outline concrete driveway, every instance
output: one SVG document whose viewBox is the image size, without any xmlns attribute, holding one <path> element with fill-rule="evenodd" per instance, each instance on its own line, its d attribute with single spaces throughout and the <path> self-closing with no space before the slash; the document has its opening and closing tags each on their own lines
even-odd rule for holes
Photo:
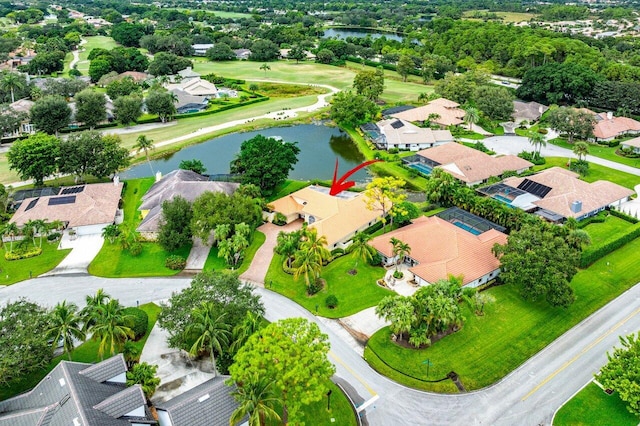
<svg viewBox="0 0 640 426">
<path fill-rule="evenodd" d="M 93 260 L 100 250 L 103 244 L 103 238 L 100 234 L 78 236 L 72 241 L 67 232 L 64 232 L 58 249 L 67 249 L 71 248 L 72 250 L 58 266 L 52 270 L 41 276 L 46 276 L 70 274 L 84 274 L 88 273 L 87 269 L 89 265 Z"/>
</svg>

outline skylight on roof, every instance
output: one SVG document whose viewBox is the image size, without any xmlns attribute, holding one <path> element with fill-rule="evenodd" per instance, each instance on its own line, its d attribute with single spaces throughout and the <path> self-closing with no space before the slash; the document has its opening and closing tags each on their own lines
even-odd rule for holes
<svg viewBox="0 0 640 426">
<path fill-rule="evenodd" d="M 198 397 L 198 402 L 203 402 L 210 398 L 210 396 L 208 393 L 204 395 L 199 398 Z"/>
</svg>

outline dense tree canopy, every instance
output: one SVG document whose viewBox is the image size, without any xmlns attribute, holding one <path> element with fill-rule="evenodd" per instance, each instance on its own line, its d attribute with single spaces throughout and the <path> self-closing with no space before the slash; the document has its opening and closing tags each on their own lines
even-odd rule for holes
<svg viewBox="0 0 640 426">
<path fill-rule="evenodd" d="M 83 180 L 89 175 L 101 178 L 113 175 L 120 169 L 129 165 L 129 151 L 121 146 L 120 138 L 116 135 L 103 135 L 95 130 L 70 134 L 67 139 L 60 142 L 60 155 L 58 163 L 59 172 L 72 174 Z"/>
<path fill-rule="evenodd" d="M 163 123 L 171 119 L 172 116 L 176 114 L 176 110 L 174 96 L 173 94 L 163 90 L 151 90 L 145 99 L 144 102 L 149 113 L 158 115 Z"/>
<path fill-rule="evenodd" d="M 528 70 L 524 75 L 521 86 L 517 89 L 516 94 L 519 98 L 526 100 L 533 100 L 547 105 L 565 102 L 573 103 L 577 101 L 587 99 L 595 86 L 603 78 L 590 68 L 575 64 L 567 63 L 563 64 L 551 63 Z"/>
<path fill-rule="evenodd" d="M 617 392 L 621 399 L 627 403 L 627 407 L 630 412 L 640 417 L 640 334 L 632 334 L 626 337 L 620 336 L 621 347 L 614 348 L 613 353 L 608 353 L 608 362 L 600 371 L 596 378 L 605 388 L 611 389 Z"/>
<path fill-rule="evenodd" d="M 300 151 L 296 143 L 279 141 L 275 139 L 258 135 L 253 138 L 245 141 L 241 145 L 240 151 L 230 165 L 231 173 L 241 174 L 243 184 L 253 184 L 259 187 L 264 195 L 270 194 L 276 187 L 287 179 L 289 173 L 294 167 L 298 160 L 297 156 Z"/>
<path fill-rule="evenodd" d="M 572 143 L 576 137 L 577 138 L 585 140 L 593 135 L 593 127 L 596 122 L 594 115 L 590 112 L 567 107 L 562 107 L 558 108 L 553 108 L 547 113 L 546 121 L 550 127 L 568 135 L 568 143 Z"/>
<path fill-rule="evenodd" d="M 341 91 L 332 97 L 331 102 L 330 114 L 332 119 L 338 123 L 353 126 L 373 120 L 379 112 L 379 108 L 374 102 L 363 95 L 356 94 L 350 91 Z"/>
<path fill-rule="evenodd" d="M 192 65 L 192 62 L 188 59 L 176 55 L 172 53 L 164 52 L 159 52 L 154 56 L 154 60 L 149 65 L 148 71 L 151 75 L 157 76 L 172 75 Z"/>
<path fill-rule="evenodd" d="M 511 91 L 503 87 L 487 85 L 477 87 L 473 93 L 473 98 L 478 109 L 487 116 L 490 120 L 510 120 L 514 110 L 514 106 L 513 103 L 514 97 Z"/>
<path fill-rule="evenodd" d="M 49 134 L 55 134 L 61 129 L 69 125 L 72 111 L 63 97 L 59 96 L 45 96 L 35 102 L 31 109 L 30 114 L 31 121 L 38 131 L 42 131 Z"/>
<path fill-rule="evenodd" d="M 177 196 L 170 200 L 165 200 L 162 204 L 162 217 L 158 237 L 158 241 L 165 250 L 170 252 L 175 250 L 190 243 L 192 238 L 191 225 L 192 214 L 191 203 L 181 196 Z"/>
<path fill-rule="evenodd" d="M 117 42 L 127 47 L 136 47 L 140 46 L 140 40 L 145 34 L 145 26 L 141 24 L 123 22 L 113 25 L 110 36 Z"/>
<path fill-rule="evenodd" d="M 126 96 L 121 96 L 114 101 L 114 114 L 117 121 L 125 126 L 135 122 L 142 114 L 142 110 L 141 110 L 143 102 L 141 97 L 134 95 L 130 95 Z"/>
<path fill-rule="evenodd" d="M 237 192 L 229 196 L 223 193 L 205 192 L 193 202 L 193 214 L 191 225 L 193 235 L 204 241 L 208 241 L 211 232 L 215 230 L 218 225 L 228 225 L 232 226 L 241 223 L 247 223 L 253 231 L 262 220 L 262 211 L 258 200 L 245 196 Z"/>
<path fill-rule="evenodd" d="M 384 74 L 382 69 L 375 70 L 377 71 L 367 70 L 358 71 L 354 79 L 353 86 L 357 94 L 365 96 L 368 100 L 376 101 L 384 90 Z"/>
<path fill-rule="evenodd" d="M 53 174 L 57 171 L 57 159 L 59 155 L 60 141 L 54 136 L 43 133 L 37 133 L 25 139 L 15 141 L 11 146 L 7 154 L 10 169 L 17 171 L 21 179 L 34 179 L 36 186 L 42 186 L 44 178 Z"/>
<path fill-rule="evenodd" d="M 515 285 L 519 287 L 524 298 L 533 301 L 544 297 L 550 305 L 568 307 L 575 299 L 574 291 L 570 285 L 570 281 L 577 272 L 581 249 L 571 245 L 567 239 L 566 230 L 557 226 L 540 223 L 524 225 L 519 231 L 512 231 L 505 246 L 497 245 L 492 249 L 501 262 L 501 278 L 505 283 Z"/>
<path fill-rule="evenodd" d="M 85 89 L 74 97 L 76 104 L 75 121 L 82 123 L 88 126 L 92 129 L 99 123 L 106 120 L 106 100 L 105 95 L 89 89 Z"/>
</svg>

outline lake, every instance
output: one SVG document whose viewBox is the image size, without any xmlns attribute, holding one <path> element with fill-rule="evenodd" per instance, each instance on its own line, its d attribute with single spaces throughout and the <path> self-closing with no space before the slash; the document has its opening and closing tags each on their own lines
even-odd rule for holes
<svg viewBox="0 0 640 426">
<path fill-rule="evenodd" d="M 278 137 L 287 142 L 297 142 L 300 149 L 298 161 L 293 171 L 289 174 L 289 178 L 297 180 L 332 180 L 336 158 L 339 159 L 339 177 L 365 160 L 349 136 L 340 129 L 326 126 L 309 124 L 284 127 L 275 127 L 252 132 L 236 133 L 218 137 L 196 145 L 189 146 L 164 158 L 151 161 L 152 169 L 166 174 L 178 168 L 181 161 L 196 159 L 201 160 L 207 169 L 206 174 L 226 174 L 230 172 L 229 165 L 239 151 L 243 141 L 250 139 L 259 134 L 268 137 Z M 153 176 L 150 168 L 146 161 L 121 173 L 120 178 L 127 179 Z M 364 182 L 368 180 L 368 174 L 366 170 L 360 170 L 348 179 L 358 182 Z"/>
<path fill-rule="evenodd" d="M 333 28 L 329 28 L 324 30 L 324 38 L 329 38 L 336 37 L 340 39 L 344 39 L 348 37 L 358 37 L 363 38 L 367 36 L 367 35 L 374 39 L 381 38 L 379 37 L 385 36 L 387 39 L 394 40 L 401 42 L 403 41 L 403 37 L 397 34 L 393 33 L 370 31 L 363 29 L 347 29 Z"/>
</svg>

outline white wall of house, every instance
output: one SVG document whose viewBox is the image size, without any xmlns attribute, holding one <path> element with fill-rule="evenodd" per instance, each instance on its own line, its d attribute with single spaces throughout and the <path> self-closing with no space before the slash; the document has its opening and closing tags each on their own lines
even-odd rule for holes
<svg viewBox="0 0 640 426">
<path fill-rule="evenodd" d="M 470 282 L 463 286 L 464 287 L 474 288 L 484 284 L 490 281 L 498 276 L 501 270 L 498 268 L 480 277 L 475 280 Z M 422 278 L 415 274 L 415 282 L 421 286 L 426 286 L 431 284 L 431 283 Z M 447 277 L 442 277 L 445 278 Z"/>
<path fill-rule="evenodd" d="M 103 229 L 107 226 L 111 224 L 112 223 L 103 223 L 105 224 L 101 224 L 82 226 L 75 227 L 72 229 L 75 229 L 77 235 L 86 235 L 101 234 Z"/>
<path fill-rule="evenodd" d="M 161 409 L 157 409 L 158 420 L 160 426 L 173 426 L 173 423 L 169 415 L 166 411 Z"/>
</svg>

